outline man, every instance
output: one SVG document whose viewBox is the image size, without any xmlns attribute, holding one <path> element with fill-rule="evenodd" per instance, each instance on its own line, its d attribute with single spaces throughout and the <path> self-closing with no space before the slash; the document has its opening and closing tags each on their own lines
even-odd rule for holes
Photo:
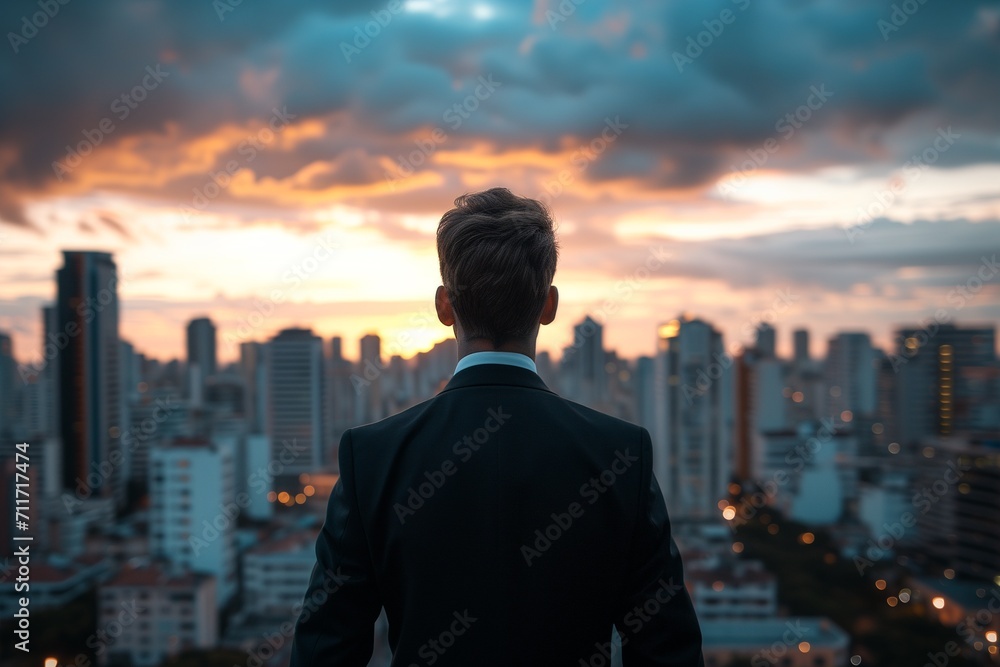
<svg viewBox="0 0 1000 667">
<path fill-rule="evenodd" d="M 316 544 L 317 560 L 295 631 L 291 666 L 364 667 L 373 649 L 373 624 L 384 606 L 394 666 L 537 667 L 608 666 L 614 625 L 621 635 L 623 666 L 703 666 L 700 629 L 687 592 L 664 501 L 652 470 L 651 440 L 645 429 L 558 397 L 537 376 L 534 363 L 538 327 L 554 321 L 559 295 L 553 283 L 558 251 L 551 218 L 542 203 L 496 188 L 460 197 L 438 224 L 437 243 L 443 285 L 437 288 L 435 303 L 440 322 L 454 328 L 460 359 L 451 380 L 437 396 L 392 417 L 345 431 L 339 449 L 340 478 L 330 497 L 326 520 Z"/>
</svg>

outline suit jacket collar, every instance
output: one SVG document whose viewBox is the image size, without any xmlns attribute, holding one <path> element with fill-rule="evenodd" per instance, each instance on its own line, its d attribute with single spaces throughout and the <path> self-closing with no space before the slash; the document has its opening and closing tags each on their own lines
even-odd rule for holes
<svg viewBox="0 0 1000 667">
<path fill-rule="evenodd" d="M 527 387 L 555 393 L 547 387 L 538 374 L 527 369 L 506 364 L 485 363 L 468 367 L 456 373 L 439 393 L 443 393 L 455 389 L 474 386 L 491 385 L 502 385 Z"/>
</svg>

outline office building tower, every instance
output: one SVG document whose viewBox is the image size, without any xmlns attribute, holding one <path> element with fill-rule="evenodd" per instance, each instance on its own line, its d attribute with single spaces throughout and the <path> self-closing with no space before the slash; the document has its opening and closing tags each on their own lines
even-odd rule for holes
<svg viewBox="0 0 1000 667">
<path fill-rule="evenodd" d="M 186 335 L 188 382 L 188 394 L 195 404 L 200 404 L 205 380 L 217 372 L 216 348 L 217 338 L 216 327 L 208 317 L 194 318 L 187 324 Z"/>
<path fill-rule="evenodd" d="M 933 331 L 927 328 L 904 328 L 896 331 L 896 350 L 889 358 L 893 372 L 898 375 L 896 395 L 897 430 L 900 443 L 907 447 L 915 446 L 922 438 L 934 435 L 944 436 L 959 432 L 1000 428 L 997 418 L 997 362 L 995 354 L 995 329 L 991 327 L 960 327 L 942 323 Z"/>
<path fill-rule="evenodd" d="M 220 608 L 228 602 L 237 589 L 236 567 L 237 559 L 235 539 L 236 524 L 242 509 L 235 503 L 235 453 L 231 440 L 224 438 L 212 440 L 200 437 L 176 437 L 150 450 L 150 550 L 154 557 L 165 559 L 179 572 L 198 572 L 212 575 L 216 579 L 217 603 Z"/>
<path fill-rule="evenodd" d="M 646 428 L 652 433 L 655 429 L 655 417 L 657 405 L 655 401 L 656 392 L 654 385 L 656 378 L 655 369 L 656 365 L 654 357 L 641 356 L 637 359 L 633 382 L 634 394 L 636 406 L 635 410 L 638 424 Z"/>
<path fill-rule="evenodd" d="M 655 360 L 656 422 L 654 445 L 654 469 L 673 518 L 702 520 L 719 517 L 718 501 L 725 497 L 732 469 L 732 435 L 733 411 L 731 369 L 734 361 L 725 353 L 721 334 L 705 321 L 684 317 L 662 325 L 659 329 L 658 352 Z"/>
<path fill-rule="evenodd" d="M 793 332 L 793 360 L 796 365 L 806 364 L 810 361 L 809 340 L 809 332 L 805 329 L 798 329 Z"/>
<path fill-rule="evenodd" d="M 330 342 L 330 356 L 328 368 L 328 404 L 329 428 L 328 440 L 336 445 L 344 431 L 354 425 L 356 405 L 356 393 L 352 382 L 353 364 L 344 357 L 342 338 L 338 336 L 332 338 Z"/>
<path fill-rule="evenodd" d="M 774 358 L 776 355 L 776 332 L 773 326 L 766 322 L 761 322 L 757 327 L 755 333 L 755 349 L 762 358 Z"/>
<path fill-rule="evenodd" d="M 0 331 L 0 441 L 5 442 L 16 438 L 15 432 L 19 430 L 16 426 L 15 419 L 19 412 L 18 405 L 20 398 L 18 391 L 19 382 L 17 378 L 17 372 L 16 363 L 13 352 L 13 343 L 9 334 Z"/>
<path fill-rule="evenodd" d="M 582 322 L 574 326 L 573 342 L 564 348 L 561 361 L 562 387 L 564 394 L 569 398 L 593 406 L 598 406 L 607 399 L 608 389 L 608 374 L 606 368 L 607 355 L 603 346 L 603 326 L 587 314 Z"/>
<path fill-rule="evenodd" d="M 258 342 L 241 342 L 240 347 L 239 370 L 244 382 L 245 391 L 244 396 L 245 403 L 244 410 L 248 433 L 264 433 L 266 425 L 267 389 L 265 355 L 265 345 Z"/>
<path fill-rule="evenodd" d="M 352 383 L 354 387 L 356 404 L 355 423 L 364 424 L 379 420 L 385 416 L 383 409 L 383 374 L 385 370 L 381 356 L 381 342 L 379 336 L 370 333 L 360 339 L 360 361 L 352 377 Z"/>
<path fill-rule="evenodd" d="M 307 329 L 292 328 L 283 330 L 267 343 L 265 354 L 268 393 L 267 404 L 266 433 L 271 437 L 273 460 L 293 459 L 283 466 L 283 475 L 289 475 L 315 471 L 327 462 L 327 447 L 324 441 L 324 363 L 321 339 Z"/>
<path fill-rule="evenodd" d="M 979 581 L 993 580 L 1000 575 L 1000 533 L 997 529 L 1000 518 L 1000 437 L 994 432 L 990 434 L 964 434 L 948 436 L 932 436 L 922 441 L 921 471 L 914 488 L 920 491 L 913 501 L 918 518 L 919 552 L 936 575 L 950 569 L 959 577 Z"/>
<path fill-rule="evenodd" d="M 119 508 L 125 504 L 125 490 L 122 454 L 120 450 L 121 422 L 121 398 L 118 284 L 116 267 L 109 252 L 63 251 L 64 266 L 57 271 L 56 328 L 49 341 L 57 349 L 60 423 L 60 432 L 63 448 L 63 486 L 74 490 L 83 484 L 91 497 L 111 497 Z"/>
<path fill-rule="evenodd" d="M 838 334 L 829 340 L 828 352 L 824 371 L 828 388 L 827 411 L 828 415 L 839 421 L 846 423 L 859 419 L 870 419 L 875 415 L 877 406 L 877 354 L 867 333 L 846 332 Z"/>
</svg>

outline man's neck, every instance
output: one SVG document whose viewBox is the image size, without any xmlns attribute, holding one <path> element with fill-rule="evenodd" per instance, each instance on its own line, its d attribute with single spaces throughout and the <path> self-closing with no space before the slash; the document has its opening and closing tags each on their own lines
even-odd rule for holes
<svg viewBox="0 0 1000 667">
<path fill-rule="evenodd" d="M 483 339 L 473 339 L 471 340 L 458 342 L 458 359 L 476 352 L 488 351 L 511 352 L 522 354 L 534 360 L 535 358 L 535 341 L 508 341 L 498 347 L 493 345 L 490 341 Z"/>
</svg>

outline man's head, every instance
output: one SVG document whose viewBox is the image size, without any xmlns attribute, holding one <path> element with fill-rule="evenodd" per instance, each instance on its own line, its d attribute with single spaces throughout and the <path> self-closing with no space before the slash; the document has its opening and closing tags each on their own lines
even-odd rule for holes
<svg viewBox="0 0 1000 667">
<path fill-rule="evenodd" d="M 455 200 L 455 207 L 442 216 L 437 232 L 437 245 L 443 285 L 437 290 L 436 303 L 439 320 L 447 326 L 454 326 L 461 342 L 484 342 L 495 348 L 533 342 L 540 324 L 548 324 L 554 319 L 559 295 L 552 282 L 556 270 L 558 247 L 551 218 L 545 206 L 536 200 L 516 196 L 503 187 L 464 195 Z"/>
</svg>

